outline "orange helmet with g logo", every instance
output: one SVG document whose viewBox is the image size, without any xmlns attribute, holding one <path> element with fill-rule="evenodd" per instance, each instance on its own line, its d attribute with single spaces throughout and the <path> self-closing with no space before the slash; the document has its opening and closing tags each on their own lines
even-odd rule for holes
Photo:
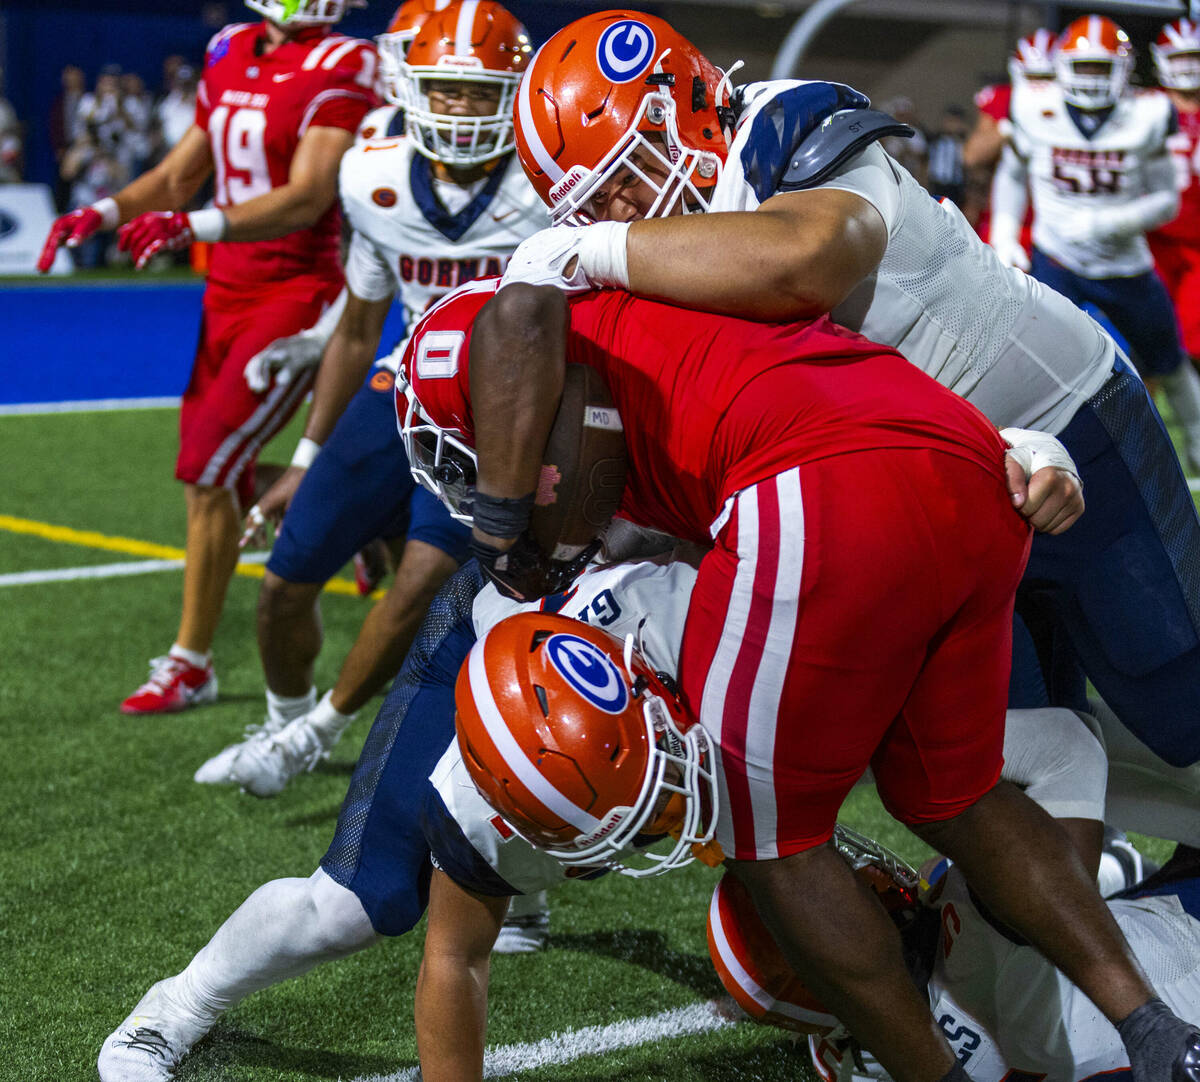
<svg viewBox="0 0 1200 1082">
<path fill-rule="evenodd" d="M 659 198 L 646 216 L 665 216 L 681 203 L 684 209 L 707 209 L 706 192 L 715 184 L 726 155 L 723 112 L 728 100 L 728 80 L 686 39 L 660 18 L 622 9 L 589 15 L 563 28 L 538 51 L 518 95 L 516 117 L 518 156 L 531 182 L 551 211 L 554 221 L 591 218 L 586 206 L 602 182 L 626 165 L 659 191 Z M 658 164 L 649 174 L 637 164 L 648 157 Z"/>
<path fill-rule="evenodd" d="M 693 847 L 711 841 L 718 801 L 707 737 L 645 660 L 602 630 L 556 614 L 528 611 L 499 622 L 474 645 L 459 674 L 455 690 L 457 735 L 464 763 L 483 798 L 529 843 L 571 866 L 607 867 L 635 877 L 657 875 L 691 861 Z M 638 848 L 669 835 L 675 844 L 668 854 L 641 853 Z"/>
</svg>

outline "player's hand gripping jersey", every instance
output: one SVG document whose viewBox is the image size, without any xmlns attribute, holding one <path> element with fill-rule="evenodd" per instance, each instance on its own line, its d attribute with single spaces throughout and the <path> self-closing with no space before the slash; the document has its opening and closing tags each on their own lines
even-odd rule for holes
<svg viewBox="0 0 1200 1082">
<path fill-rule="evenodd" d="M 411 329 L 433 301 L 457 287 L 480 276 L 501 274 L 517 244 L 549 224 L 549 214 L 511 155 L 500 158 L 486 178 L 469 189 L 434 180 L 430 159 L 416 152 L 410 138 L 384 130 L 384 134 L 360 140 L 343 157 L 339 175 L 340 198 L 354 232 L 346 262 L 347 287 L 357 296 L 371 302 L 398 294 L 403 304 L 407 327 Z"/>
<path fill-rule="evenodd" d="M 571 297 L 565 361 L 593 366 L 604 375 L 623 424 L 630 465 L 621 510 L 633 522 L 704 544 L 726 501 L 739 491 L 800 464 L 860 450 L 928 446 L 932 437 L 943 450 L 994 471 L 1005 450 L 995 428 L 976 410 L 923 375 L 900 356 L 822 318 L 794 324 L 766 324 L 680 309 L 624 293 L 607 291 Z M 498 289 L 498 281 L 472 283 L 439 303 L 415 329 L 402 366 L 423 415 L 442 429 L 456 431 L 471 445 L 474 426 L 469 395 L 468 357 L 473 319 Z M 408 403 L 397 399 L 402 420 Z"/>
<path fill-rule="evenodd" d="M 1090 318 L 1045 286 L 999 261 L 952 203 L 935 201 L 877 142 L 841 160 L 808 186 L 850 191 L 874 205 L 888 229 L 888 245 L 876 271 L 864 279 L 831 314 L 838 323 L 898 350 L 914 365 L 975 405 L 998 427 L 1031 428 L 1058 434 L 1077 410 L 1111 375 L 1115 354 L 1112 342 Z M 728 157 L 710 204 L 710 211 L 752 210 L 787 186 L 784 179 L 795 142 L 821 132 L 821 120 L 836 110 L 866 107 L 867 99 L 840 84 L 782 80 L 748 85 L 739 92 L 743 106 Z"/>
<path fill-rule="evenodd" d="M 214 164 L 215 203 L 219 208 L 243 203 L 287 183 L 295 152 L 303 135 L 312 127 L 329 127 L 355 131 L 368 111 L 379 103 L 374 89 L 377 57 L 373 44 L 318 28 L 303 30 L 268 53 L 262 51 L 262 24 L 233 24 L 210 40 L 197 96 L 196 124 L 208 133 Z M 340 278 L 340 214 L 335 204 L 312 226 L 273 240 L 216 244 L 210 260 L 209 283 L 231 289 L 287 282 L 298 277 Z"/>
<path fill-rule="evenodd" d="M 1035 214 L 1033 240 L 1036 247 L 1074 273 L 1088 278 L 1127 277 L 1150 270 L 1152 263 L 1143 228 L 1127 228 L 1115 212 L 1161 192 L 1167 199 L 1174 186 L 1165 143 L 1176 127 L 1174 110 L 1166 96 L 1155 94 L 1126 94 L 1117 100 L 1110 113 L 1094 131 L 1086 132 L 1088 114 L 1070 108 L 1058 86 L 1045 86 L 1033 91 L 1026 87 L 1015 88 L 1012 103 L 1012 146 L 1026 165 Z"/>
</svg>

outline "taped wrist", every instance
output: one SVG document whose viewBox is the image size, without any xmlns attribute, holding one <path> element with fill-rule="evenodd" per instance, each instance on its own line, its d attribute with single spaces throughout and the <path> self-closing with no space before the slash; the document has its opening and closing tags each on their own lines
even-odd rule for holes
<svg viewBox="0 0 1200 1082">
<path fill-rule="evenodd" d="M 1000 431 L 1000 435 L 1009 445 L 1008 453 L 1022 466 L 1027 480 L 1040 469 L 1051 467 L 1064 470 L 1080 480 L 1077 467 L 1066 448 L 1053 436 L 1043 432 L 1014 428 L 1007 428 Z"/>
<path fill-rule="evenodd" d="M 627 251 L 627 235 L 630 223 L 602 222 L 581 228 L 581 234 L 576 249 L 579 267 L 590 284 L 629 289 Z"/>
<path fill-rule="evenodd" d="M 515 538 L 520 536 L 529 525 L 536 495 L 533 491 L 519 498 L 497 497 L 477 491 L 474 495 L 473 514 L 473 524 L 481 532 L 497 538 Z"/>
</svg>

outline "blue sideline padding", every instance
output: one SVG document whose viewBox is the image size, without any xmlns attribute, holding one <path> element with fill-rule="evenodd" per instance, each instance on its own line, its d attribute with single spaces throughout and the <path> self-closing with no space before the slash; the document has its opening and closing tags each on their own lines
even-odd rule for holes
<svg viewBox="0 0 1200 1082">
<path fill-rule="evenodd" d="M 197 341 L 203 282 L 15 285 L 0 283 L 0 406 L 82 401 L 178 398 L 186 387 Z M 399 305 L 394 305 L 384 326 L 381 353 L 403 338 L 403 317 Z"/>
<path fill-rule="evenodd" d="M 196 345 L 203 283 L 0 285 L 0 327 L 4 328 L 0 353 L 7 354 L 2 364 L 4 379 L 0 381 L 0 404 L 178 397 L 185 389 Z"/>
</svg>

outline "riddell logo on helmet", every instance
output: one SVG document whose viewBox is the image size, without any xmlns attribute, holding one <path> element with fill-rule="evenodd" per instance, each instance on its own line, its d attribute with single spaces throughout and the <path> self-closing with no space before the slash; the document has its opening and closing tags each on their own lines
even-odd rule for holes
<svg viewBox="0 0 1200 1082">
<path fill-rule="evenodd" d="M 587 170 L 577 165 L 570 170 L 563 179 L 550 189 L 549 194 L 552 205 L 556 205 L 566 197 L 587 175 Z"/>
<path fill-rule="evenodd" d="M 478 69 L 483 67 L 482 61 L 479 57 L 471 56 L 445 55 L 438 58 L 436 67 L 453 67 Z"/>
<path fill-rule="evenodd" d="M 627 808 L 618 808 L 610 812 L 608 819 L 595 831 L 585 836 L 581 836 L 575 840 L 574 844 L 581 849 L 592 845 L 601 840 L 609 834 L 618 826 L 628 810 Z"/>
</svg>

